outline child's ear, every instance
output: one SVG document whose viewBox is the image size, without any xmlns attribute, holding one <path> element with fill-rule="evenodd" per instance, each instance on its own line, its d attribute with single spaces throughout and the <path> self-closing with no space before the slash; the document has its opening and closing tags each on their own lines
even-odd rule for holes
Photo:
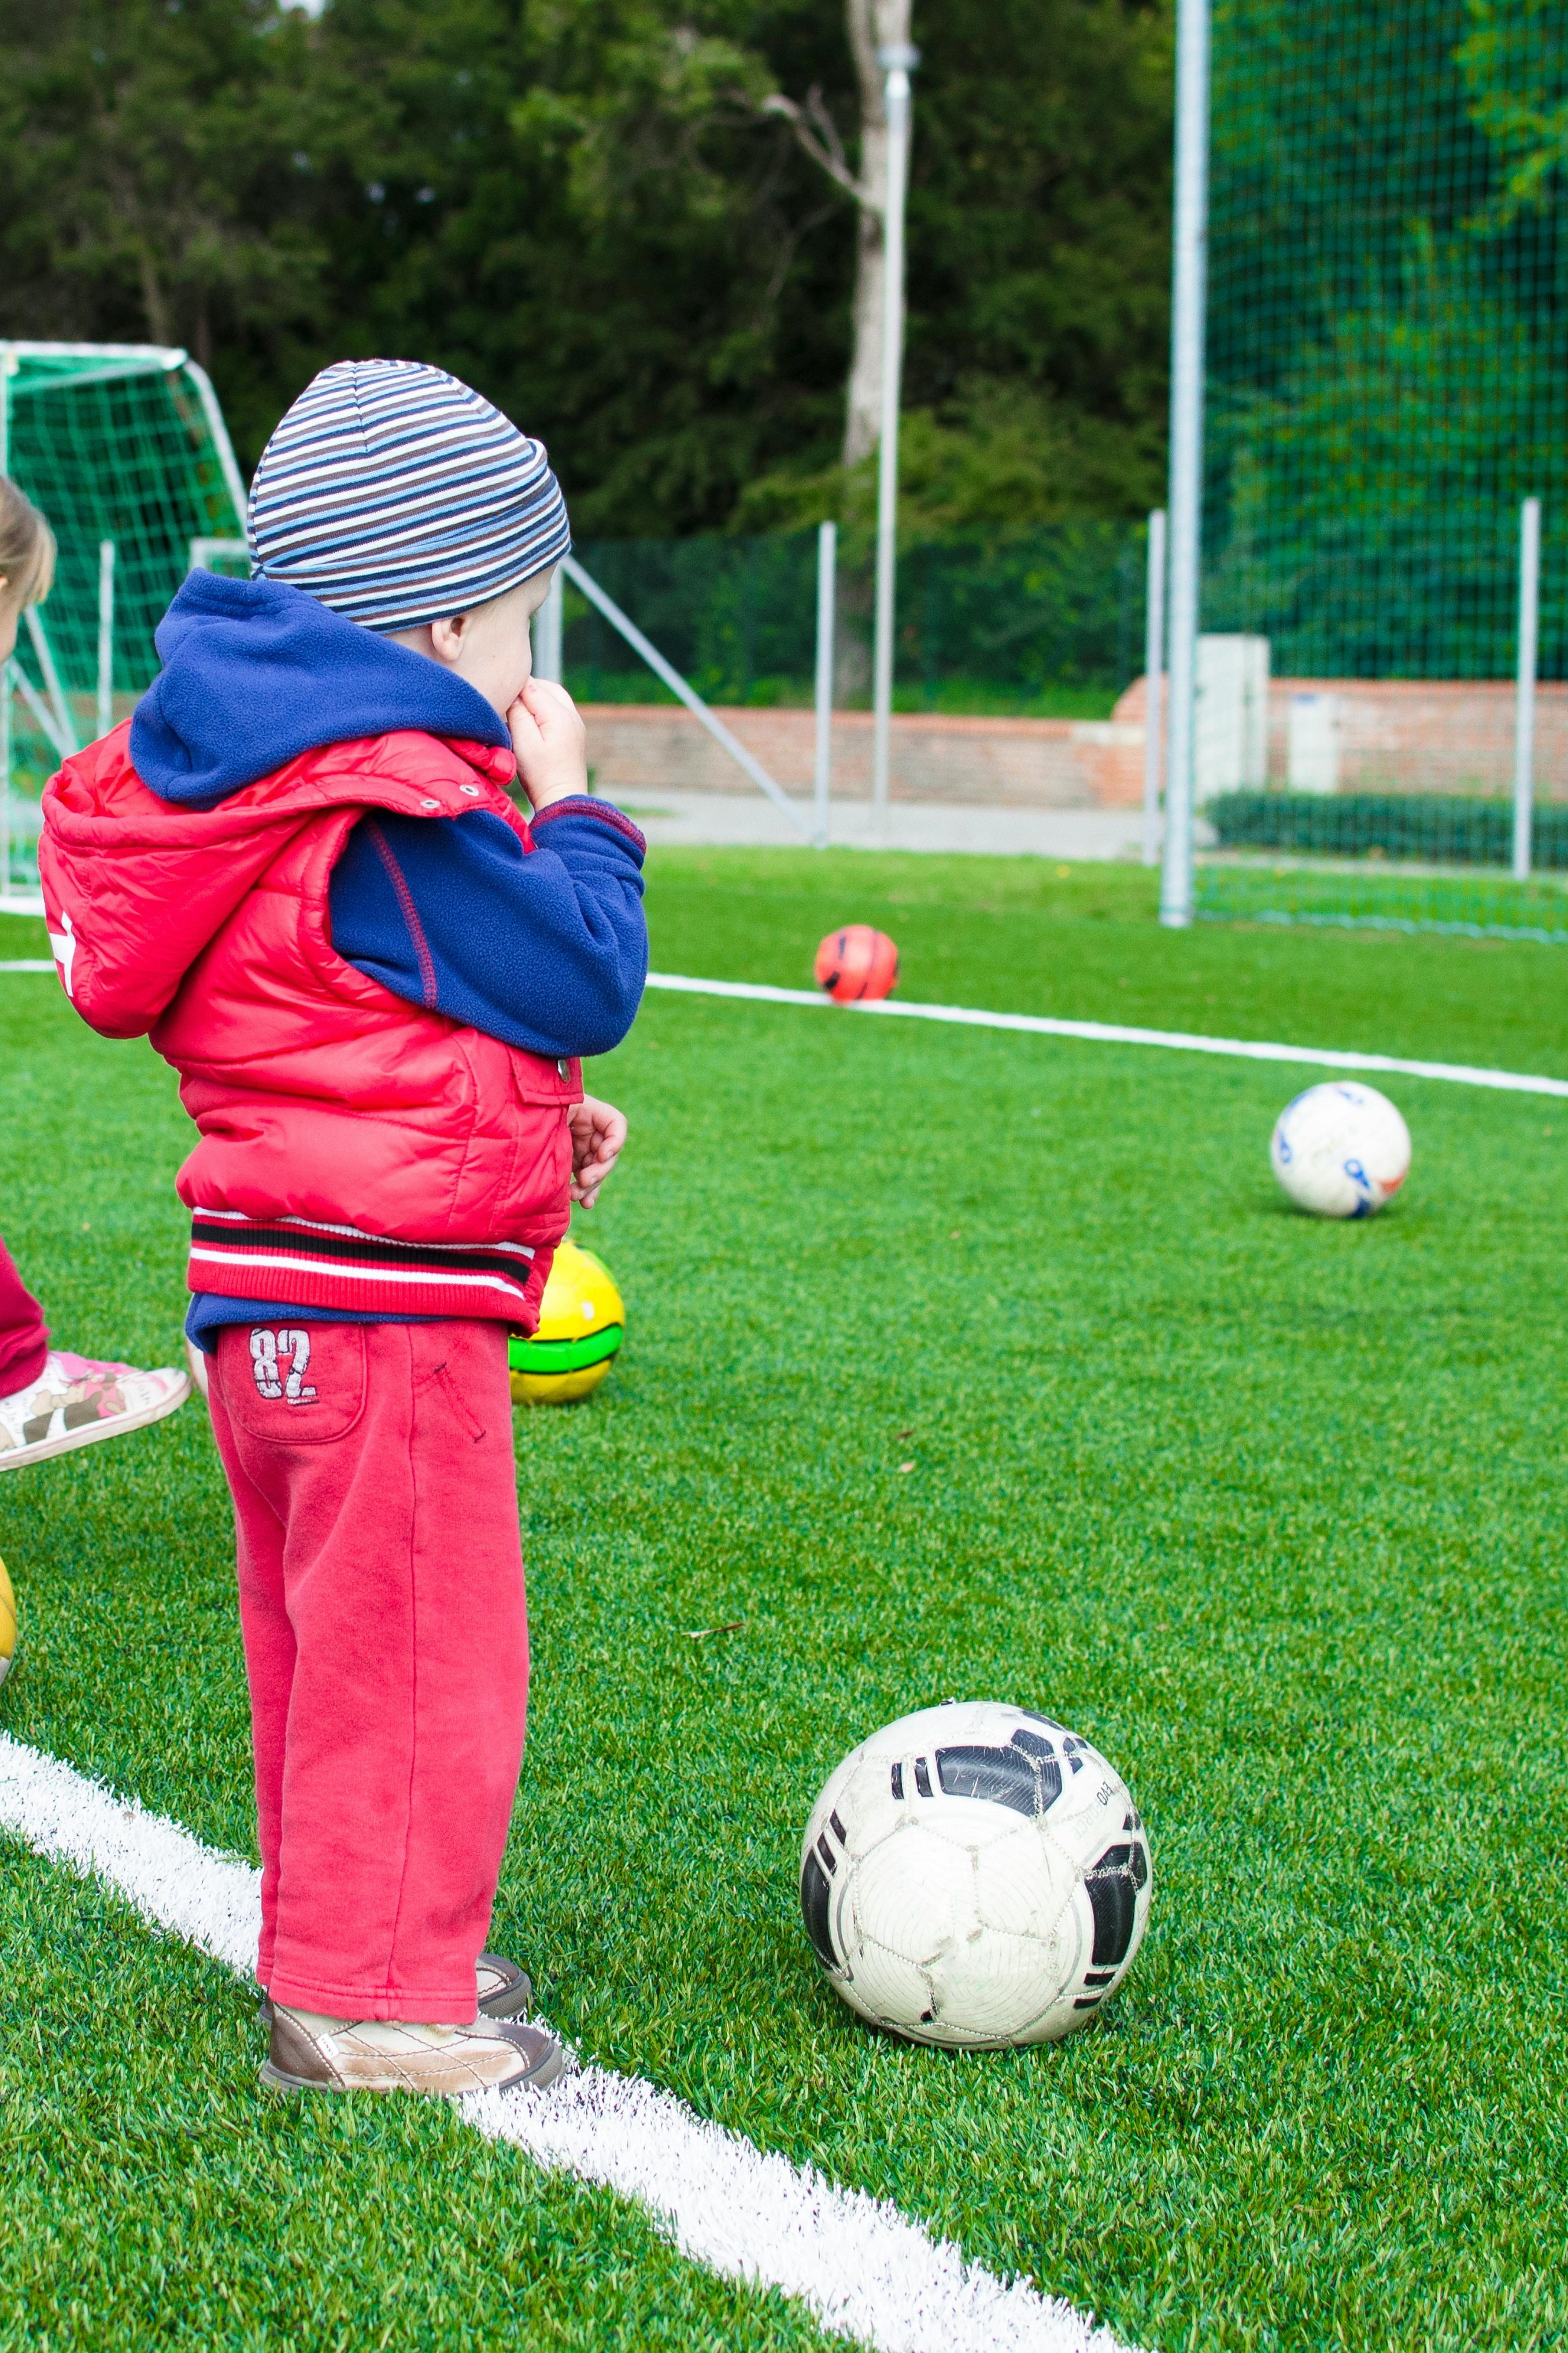
<svg viewBox="0 0 1568 2353">
<path fill-rule="evenodd" d="M 429 625 L 430 649 L 436 658 L 449 665 L 456 662 L 460 656 L 471 615 L 463 614 L 437 619 Z"/>
</svg>

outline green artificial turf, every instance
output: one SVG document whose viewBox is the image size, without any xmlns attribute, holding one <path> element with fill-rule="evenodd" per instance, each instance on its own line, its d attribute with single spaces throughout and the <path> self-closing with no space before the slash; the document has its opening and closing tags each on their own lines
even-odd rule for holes
<svg viewBox="0 0 1568 2353">
<path fill-rule="evenodd" d="M 848 921 L 872 922 L 891 933 L 901 949 L 900 995 L 907 998 L 1510 1067 L 1568 1077 L 1568 971 L 1560 971 L 1558 947 L 1364 932 L 1316 933 L 1203 924 L 1184 933 L 1156 929 L 1157 878 L 1135 865 L 1065 864 L 1046 860 L 701 849 L 656 851 L 650 908 L 655 967 L 809 988 L 818 937 Z"/>
<path fill-rule="evenodd" d="M 1309 1071 L 655 994 L 627 1044 L 592 1075 L 633 1117 L 626 1161 L 584 1230 L 626 1294 L 627 1344 L 590 1406 L 518 1419 L 536 1664 L 530 1748 L 495 1930 L 585 2054 L 647 2075 L 754 2140 L 899 2202 L 992 2266 L 1027 2273 L 1150 2348 L 1544 2348 L 1568 2336 L 1560 2208 L 1568 2133 L 1564 1951 L 1564 1165 L 1568 1103 L 1393 1080 L 1416 1153 L 1408 1188 L 1378 1220 L 1329 1226 L 1291 1214 L 1267 1172 L 1268 1124 Z M 0 1887 L 0 2130 L 9 2200 L 0 2343 L 764 2345 L 820 2342 L 796 2308 L 717 2284 L 668 2253 L 634 2208 L 549 2181 L 425 2110 L 264 2107 L 250 2088 L 260 2043 L 239 1989 L 67 1874 L 6 1847 Z M 821 931 L 871 919 L 900 937 L 909 996 L 1568 1071 L 1568 965 L 1542 947 L 1154 928 L 1141 873 L 1038 863 L 690 852 L 656 856 L 649 900 L 658 965 L 803 985 Z M 995 2057 L 932 2055 L 868 2033 L 817 1976 L 795 1905 L 798 1831 L 828 1767 L 878 1723 L 950 1694 L 1011 1697 L 1077 1725 L 1125 1770 L 1155 1843 L 1151 1936 L 1112 2011 L 1067 2045 Z M 0 1722 L 230 1847 L 251 1852 L 244 1701 L 221 1478 L 196 1406 L 157 1429 L 5 1481 L 0 1524 L 26 1642 Z M 0 1223 L 67 1345 L 168 1361 L 180 1317 L 182 1219 L 168 1186 L 184 1135 L 170 1078 L 146 1050 L 88 1038 L 46 979 L 0 978 Z"/>
</svg>

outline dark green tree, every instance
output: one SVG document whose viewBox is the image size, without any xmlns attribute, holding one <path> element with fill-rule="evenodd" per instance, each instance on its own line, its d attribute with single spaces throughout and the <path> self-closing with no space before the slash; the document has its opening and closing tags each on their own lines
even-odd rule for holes
<svg viewBox="0 0 1568 2353">
<path fill-rule="evenodd" d="M 10 334 L 186 344 L 203 363 L 229 366 L 251 336 L 321 317 L 321 271 L 326 254 L 298 154 L 320 88 L 307 24 L 264 0 L 53 0 L 47 8 L 5 0 L 0 22 L 0 321 Z"/>
<path fill-rule="evenodd" d="M 549 441 L 584 531 L 666 533 L 808 516 L 837 500 L 857 224 L 854 205 L 811 163 L 769 98 L 814 90 L 852 151 L 859 103 L 839 0 L 331 0 L 319 19 L 245 0 L 0 0 L 0 332 L 182 341 L 208 357 L 246 459 L 314 368 L 337 355 L 382 352 L 449 364 Z M 961 0 L 938 12 L 915 5 L 922 46 L 910 216 L 910 506 L 933 528 L 1026 522 L 1062 512 L 1138 511 L 1156 487 L 1163 431 L 1169 130 L 1169 0 Z"/>
</svg>

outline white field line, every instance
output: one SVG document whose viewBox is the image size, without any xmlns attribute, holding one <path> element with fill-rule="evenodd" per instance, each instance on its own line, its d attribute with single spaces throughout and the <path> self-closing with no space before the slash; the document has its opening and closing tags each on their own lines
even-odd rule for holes
<svg viewBox="0 0 1568 2353">
<path fill-rule="evenodd" d="M 1411 1076 L 1526 1094 L 1568 1097 L 1568 1080 L 1479 1067 L 1267 1041 L 1235 1039 L 1197 1033 L 1168 1032 L 1143 1028 L 887 999 L 838 1007 L 820 992 L 649 972 L 646 987 L 670 992 L 819 1008 L 1106 1043 L 1172 1050 L 1273 1063 L 1296 1063 L 1329 1069 Z M 0 962 L 0 973 L 47 973 L 57 970 L 52 961 Z"/>
<path fill-rule="evenodd" d="M 1027 2282 L 1002 2280 L 882 2200 L 843 2188 L 705 2119 L 645 2080 L 580 2064 L 549 2093 L 486 2094 L 462 2104 L 468 2123 L 488 2137 L 514 2145 L 548 2170 L 563 2171 L 639 2202 L 683 2254 L 721 2276 L 796 2297 L 828 2332 L 889 2353 L 1127 2353 L 1113 2336 L 1064 2301 L 1045 2297 Z M 123 1800 L 70 1767 L 0 1733 L 0 1824 L 39 1853 L 105 1880 L 153 1926 L 172 1932 L 247 1978 L 253 1968 L 259 1921 L 259 1873 L 242 1862 L 206 1848 L 179 1825 Z"/>
<path fill-rule="evenodd" d="M 1450 1082 L 1511 1092 L 1568 1097 L 1568 1080 L 1419 1060 L 1118 1025 L 885 999 L 839 1007 L 820 992 L 650 972 L 647 987 L 672 992 L 826 1009 L 1106 1043 L 1165 1049 L 1266 1062 L 1296 1063 L 1344 1071 L 1381 1072 Z"/>
<path fill-rule="evenodd" d="M 55 973 L 58 970 L 53 960 L 24 960 L 0 961 L 0 973 Z M 6 912 L 1 906 L 0 913 Z"/>
</svg>

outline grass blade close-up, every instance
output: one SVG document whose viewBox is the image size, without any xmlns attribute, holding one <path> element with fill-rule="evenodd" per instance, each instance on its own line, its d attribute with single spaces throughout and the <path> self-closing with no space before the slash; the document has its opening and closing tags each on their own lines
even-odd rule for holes
<svg viewBox="0 0 1568 2353">
<path fill-rule="evenodd" d="M 1568 2332 L 1560 2212 L 1568 2098 L 1563 2031 L 1565 1425 L 1564 1103 L 1404 1077 L 1381 1081 L 1412 1131 L 1411 1179 L 1381 1216 L 1338 1223 L 1293 1212 L 1268 1172 L 1270 1126 L 1310 1069 L 651 993 L 630 1038 L 588 1076 L 632 1121 L 624 1163 L 576 1234 L 605 1257 L 626 1302 L 626 1344 L 588 1403 L 517 1416 L 533 1663 L 529 1742 L 493 1936 L 533 1971 L 540 2010 L 591 2064 L 647 2080 L 761 2148 L 886 2201 L 1002 2277 L 1022 2276 L 1143 2348 L 1544 2348 Z M 106 1891 L 8 1839 L 0 1849 L 0 2137 L 9 2200 L 0 2345 L 792 2347 L 829 2341 L 802 2303 L 687 2261 L 640 2206 L 479 2139 L 437 2102 L 262 2102 L 251 1992 Z M 1568 970 L 1549 946 L 1239 928 L 1161 932 L 1142 872 L 1013 860 L 663 850 L 648 865 L 653 962 L 662 971 L 808 987 L 816 940 L 836 923 L 874 922 L 899 940 L 905 997 L 1568 1076 Z M 1153 1845 L 1151 1928 L 1125 1986 L 1089 2029 L 1058 2044 L 975 2054 L 923 2050 L 863 2028 L 824 1980 L 800 1924 L 798 1839 L 825 1776 L 879 1725 L 947 1697 L 1016 1701 L 1087 1735 L 1128 1779 Z M 0 1728 L 236 1854 L 257 1855 L 229 1502 L 196 1399 L 159 1427 L 0 1482 L 0 1542 L 21 1629 Z M 153 1366 L 180 1361 L 185 1222 L 172 1184 L 192 1133 L 157 1057 L 89 1034 L 47 976 L 0 975 L 3 1229 L 61 1345 Z M 0 954 L 42 955 L 42 927 L 10 922 Z"/>
</svg>

